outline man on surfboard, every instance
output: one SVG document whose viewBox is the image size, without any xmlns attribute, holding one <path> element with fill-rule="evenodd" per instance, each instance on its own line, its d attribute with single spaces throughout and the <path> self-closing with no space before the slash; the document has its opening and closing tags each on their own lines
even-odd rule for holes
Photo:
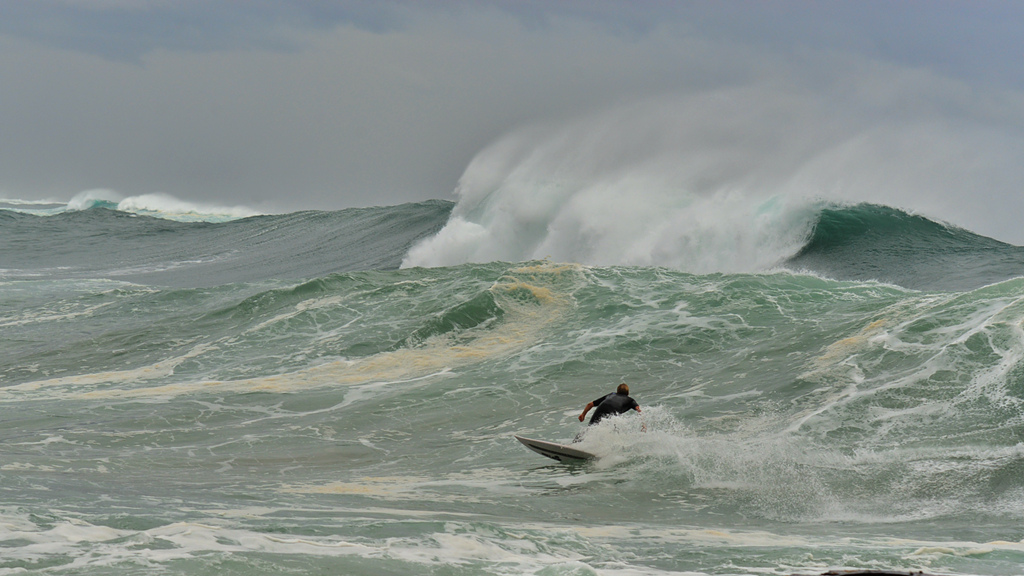
<svg viewBox="0 0 1024 576">
<path fill-rule="evenodd" d="M 597 407 L 589 423 L 590 425 L 594 425 L 607 416 L 621 414 L 625 413 L 632 409 L 640 413 L 641 409 L 637 402 L 629 396 L 629 388 L 627 384 L 623 383 L 618 386 L 615 393 L 608 394 L 586 405 L 583 411 L 579 416 L 579 420 L 582 422 L 590 410 Z"/>
</svg>

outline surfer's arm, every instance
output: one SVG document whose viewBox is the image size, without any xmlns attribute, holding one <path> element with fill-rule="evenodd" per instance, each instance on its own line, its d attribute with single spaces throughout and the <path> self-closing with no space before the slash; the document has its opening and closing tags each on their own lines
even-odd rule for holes
<svg viewBox="0 0 1024 576">
<path fill-rule="evenodd" d="M 585 407 L 582 413 L 581 413 L 578 418 L 580 422 L 584 421 L 585 417 L 590 410 L 594 407 L 594 403 L 593 402 L 589 402 Z"/>
</svg>

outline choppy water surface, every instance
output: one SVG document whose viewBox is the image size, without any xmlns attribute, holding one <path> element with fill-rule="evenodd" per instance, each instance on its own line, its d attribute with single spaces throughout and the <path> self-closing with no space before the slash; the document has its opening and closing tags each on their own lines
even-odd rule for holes
<svg viewBox="0 0 1024 576">
<path fill-rule="evenodd" d="M 919 570 L 950 574 L 1014 574 L 1024 562 L 1024 328 L 1024 260 L 1020 249 L 880 206 L 824 207 L 812 213 L 801 241 L 776 267 L 742 272 L 691 273 L 663 266 L 570 264 L 540 260 L 399 268 L 414 245 L 433 252 L 453 205 L 433 202 L 386 208 L 249 217 L 219 222 L 179 222 L 97 206 L 80 212 L 9 204 L 0 214 L 0 572 L 56 574 L 313 574 L 810 574 L 840 568 Z M 601 457 L 591 464 L 566 466 L 527 451 L 512 434 L 566 441 L 579 432 L 579 410 L 622 380 L 628 383 L 645 412 L 604 422 L 582 444 Z"/>
</svg>

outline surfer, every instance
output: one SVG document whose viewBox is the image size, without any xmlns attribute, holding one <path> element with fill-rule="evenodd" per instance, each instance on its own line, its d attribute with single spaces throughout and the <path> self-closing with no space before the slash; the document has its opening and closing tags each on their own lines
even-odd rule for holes
<svg viewBox="0 0 1024 576">
<path fill-rule="evenodd" d="M 589 423 L 590 425 L 594 425 L 607 416 L 612 415 L 616 415 L 625 413 L 632 409 L 640 413 L 641 409 L 637 402 L 629 396 L 629 388 L 627 384 L 623 383 L 617 387 L 616 392 L 604 396 L 586 405 L 583 411 L 579 416 L 579 420 L 583 422 L 588 412 L 592 409 L 597 407 Z"/>
</svg>

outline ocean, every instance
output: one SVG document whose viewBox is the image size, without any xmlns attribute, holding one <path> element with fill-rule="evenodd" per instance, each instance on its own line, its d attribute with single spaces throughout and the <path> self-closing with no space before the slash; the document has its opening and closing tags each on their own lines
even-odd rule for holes
<svg viewBox="0 0 1024 576">
<path fill-rule="evenodd" d="M 702 214 L 703 233 L 674 218 L 648 227 L 653 234 L 632 244 L 599 232 L 613 224 L 592 216 L 566 241 L 567 224 L 536 218 L 513 232 L 479 205 L 436 201 L 382 207 L 262 215 L 89 199 L 71 204 L 0 200 L 0 574 L 572 575 L 818 575 L 829 570 L 917 571 L 961 575 L 1021 574 L 1024 557 L 1024 250 L 908 211 L 876 204 L 809 202 L 795 210 L 759 203 L 754 224 L 735 226 L 735 212 L 718 229 Z M 612 418 L 589 430 L 580 446 L 600 458 L 577 466 L 558 463 L 526 450 L 512 435 L 567 442 L 585 427 L 576 419 L 586 403 L 613 390 L 624 381 L 644 412 Z"/>
</svg>

